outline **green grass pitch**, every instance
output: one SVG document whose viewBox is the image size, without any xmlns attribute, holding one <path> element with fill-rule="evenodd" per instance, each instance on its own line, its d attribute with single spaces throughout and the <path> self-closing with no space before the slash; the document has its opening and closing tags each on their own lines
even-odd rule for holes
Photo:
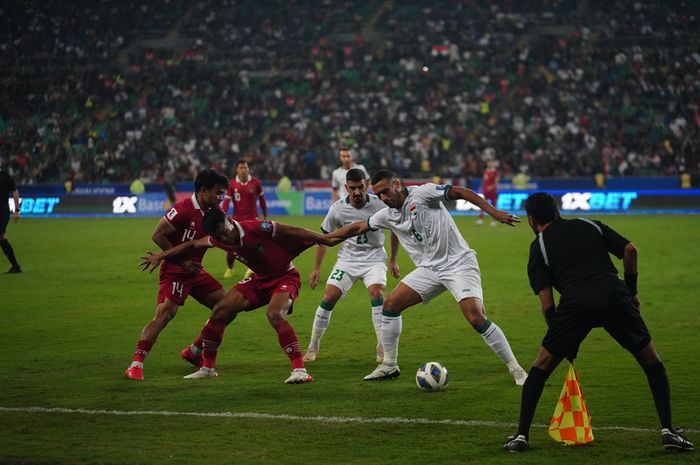
<svg viewBox="0 0 700 465">
<path fill-rule="evenodd" d="M 139 219 L 23 220 L 7 229 L 25 273 L 0 276 L 0 360 L 0 463 L 49 464 L 303 464 L 444 464 L 681 463 L 700 463 L 700 454 L 667 454 L 660 446 L 657 419 L 646 379 L 634 360 L 602 330 L 594 330 L 583 345 L 577 363 L 596 438 L 591 445 L 579 448 L 562 447 L 547 436 L 546 429 L 566 374 L 563 364 L 551 377 L 540 401 L 527 455 L 513 456 L 500 450 L 506 436 L 515 430 L 521 393 L 502 364 L 464 320 L 449 293 L 405 312 L 399 355 L 402 377 L 392 382 L 366 383 L 361 378 L 374 368 L 374 340 L 366 291 L 360 283 L 336 306 L 317 361 L 308 366 L 316 381 L 308 385 L 283 385 L 290 368 L 262 311 L 243 314 L 229 327 L 219 353 L 219 379 L 182 380 L 193 369 L 179 359 L 179 350 L 197 335 L 209 312 L 190 300 L 163 333 L 146 361 L 144 383 L 123 378 L 141 328 L 152 317 L 157 289 L 157 274 L 144 274 L 138 270 L 138 257 L 155 247 L 149 236 L 158 219 Z M 700 318 L 700 216 L 609 216 L 600 218 L 637 243 L 639 250 L 639 286 L 643 313 L 670 376 L 675 423 L 687 426 L 690 440 L 700 441 L 700 367 L 698 363 Z M 525 270 L 532 233 L 525 224 L 515 228 L 476 226 L 473 217 L 458 217 L 456 221 L 469 244 L 478 251 L 488 316 L 502 327 L 522 365 L 528 370 L 545 330 L 537 299 L 529 289 Z M 323 285 L 312 292 L 306 282 L 315 253 L 312 248 L 295 261 L 305 282 L 290 319 L 305 349 Z M 414 372 L 421 363 L 432 360 L 443 362 L 451 374 L 447 391 L 424 394 L 414 385 Z M 210 250 L 204 265 L 218 279 L 225 269 L 223 251 Z M 320 217 L 287 217 L 283 221 L 317 230 Z M 329 253 L 324 264 L 324 283 L 336 255 Z M 404 274 L 413 268 L 403 250 L 400 263 Z M 29 411 L 33 407 L 65 409 Z M 397 284 L 390 277 L 387 293 Z M 237 264 L 236 280 L 244 269 Z M 236 281 L 224 280 L 227 289 Z M 204 413 L 230 414 L 206 417 Z M 163 412 L 197 413 L 167 415 Z"/>
</svg>

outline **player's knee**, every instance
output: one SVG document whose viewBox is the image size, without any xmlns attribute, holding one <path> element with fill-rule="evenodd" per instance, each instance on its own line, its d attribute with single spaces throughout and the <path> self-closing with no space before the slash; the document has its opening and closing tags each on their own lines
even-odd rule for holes
<svg viewBox="0 0 700 465">
<path fill-rule="evenodd" d="M 266 316 L 269 322 L 272 326 L 276 326 L 285 320 L 286 309 L 275 307 L 273 308 L 268 308 L 266 312 Z"/>
<path fill-rule="evenodd" d="M 471 299 L 467 299 L 459 303 L 462 311 L 464 316 L 472 327 L 476 328 L 481 326 L 485 323 L 486 319 L 484 314 L 483 309 L 480 303 L 477 299 Z"/>
<path fill-rule="evenodd" d="M 174 318 L 177 312 L 178 307 L 176 306 L 162 305 L 158 307 L 154 320 L 158 322 L 163 326 L 167 325 L 168 322 Z"/>
</svg>

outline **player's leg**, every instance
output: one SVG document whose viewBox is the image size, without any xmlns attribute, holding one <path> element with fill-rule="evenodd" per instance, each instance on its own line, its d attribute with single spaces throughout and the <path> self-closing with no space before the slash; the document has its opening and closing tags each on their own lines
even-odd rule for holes
<svg viewBox="0 0 700 465">
<path fill-rule="evenodd" d="M 287 320 L 287 314 L 292 304 L 294 292 L 275 292 L 271 298 L 267 308 L 266 315 L 268 321 L 277 334 L 280 347 L 290 360 L 292 367 L 292 371 L 291 376 L 284 381 L 288 384 L 294 384 L 311 382 L 313 379 L 307 372 L 305 367 L 300 345 L 295 332 L 292 326 Z"/>
<path fill-rule="evenodd" d="M 377 341 L 375 352 L 377 362 L 380 363 L 383 361 L 383 347 L 381 343 L 381 331 L 382 313 L 384 306 L 384 295 L 387 279 L 387 267 L 384 262 L 376 263 L 369 267 L 362 277 L 364 285 L 367 287 L 368 294 L 370 299 L 372 316 L 372 321 Z"/>
<path fill-rule="evenodd" d="M 471 254 L 460 260 L 460 265 L 437 273 L 440 281 L 449 291 L 458 303 L 463 315 L 470 325 L 480 334 L 487 345 L 503 362 L 507 366 L 517 385 L 522 385 L 525 381 L 527 374 L 518 363 L 513 353 L 509 343 L 502 329 L 495 323 L 487 318 L 484 307 L 479 266 L 475 256 Z"/>
<path fill-rule="evenodd" d="M 372 321 L 377 341 L 375 352 L 376 352 L 376 360 L 379 364 L 383 361 L 384 355 L 383 348 L 381 340 L 382 315 L 384 303 L 383 295 L 384 297 L 385 284 L 376 283 L 368 286 L 367 289 L 370 300 L 371 307 Z"/>
<path fill-rule="evenodd" d="M 138 340 L 131 364 L 125 372 L 125 376 L 131 379 L 139 380 L 143 380 L 143 363 L 148 354 L 155 343 L 160 333 L 175 316 L 180 305 L 166 298 L 156 306 L 155 316 L 142 330 Z"/>
<path fill-rule="evenodd" d="M 459 301 L 460 308 L 464 316 L 472 327 L 480 334 L 487 345 L 502 361 L 507 366 L 517 385 L 523 385 L 528 375 L 519 364 L 502 329 L 495 323 L 486 317 L 485 311 L 481 299 L 474 297 L 469 297 Z"/>
<path fill-rule="evenodd" d="M 528 443 L 529 431 L 535 411 L 546 381 L 552 372 L 564 358 L 575 360 L 580 345 L 592 328 L 592 324 L 588 319 L 589 309 L 579 304 L 575 300 L 563 296 L 555 313 L 550 319 L 547 332 L 543 339 L 538 355 L 529 372 L 522 391 L 519 425 L 517 434 L 510 438 L 504 447 L 508 451 L 517 452 L 527 449 Z"/>
<path fill-rule="evenodd" d="M 529 432 L 536 408 L 544 387 L 546 381 L 552 372 L 556 368 L 563 358 L 553 355 L 547 348 L 541 346 L 537 357 L 523 386 L 521 397 L 521 403 L 518 430 L 516 434 L 510 437 L 504 446 L 504 449 L 511 452 L 520 452 L 526 450 L 528 447 Z"/>
<path fill-rule="evenodd" d="M 219 376 L 215 369 L 218 349 L 223 339 L 225 329 L 228 323 L 233 320 L 238 313 L 258 307 L 245 296 L 239 289 L 240 284 L 228 291 L 222 299 L 215 304 L 210 317 L 207 321 L 202 329 L 199 337 L 202 341 L 202 366 L 200 370 L 184 377 L 188 379 L 206 378 Z"/>
<path fill-rule="evenodd" d="M 203 340 L 200 333 L 192 343 L 184 348 L 180 353 L 181 358 L 195 366 L 200 367 L 202 364 L 202 356 Z M 191 295 L 197 299 L 201 304 L 212 310 L 217 303 L 222 300 L 226 293 L 222 287 L 220 287 L 216 290 L 207 292 L 201 297 L 195 294 L 194 289 Z M 227 323 L 228 325 L 235 317 L 235 313 Z"/>
<path fill-rule="evenodd" d="M 672 415 L 670 386 L 665 367 L 651 341 L 646 346 L 633 354 L 645 372 L 661 425 L 662 444 L 664 448 L 671 450 L 689 451 L 694 450 L 694 444 L 687 439 L 672 427 Z"/>
<path fill-rule="evenodd" d="M 664 448 L 678 450 L 694 450 L 694 445 L 675 430 L 672 425 L 672 415 L 670 386 L 665 367 L 656 350 L 647 327 L 629 292 L 621 281 L 616 283 L 617 287 L 615 296 L 618 306 L 606 312 L 608 316 L 603 327 L 618 343 L 632 354 L 645 372 L 661 425 L 662 444 Z"/>
<path fill-rule="evenodd" d="M 3 216 L 0 220 L 0 247 L 10 263 L 11 267 L 6 273 L 8 274 L 21 273 L 21 268 L 15 257 L 14 251 L 10 243 L 5 236 L 6 228 L 11 216 L 11 214 L 8 210 L 7 215 L 1 215 Z"/>
<path fill-rule="evenodd" d="M 343 291 L 334 283 L 327 283 L 324 291 L 324 295 L 316 310 L 312 327 L 311 339 L 305 355 L 304 356 L 304 361 L 312 361 L 316 360 L 320 345 L 320 341 L 329 325 L 333 309 L 336 304 L 343 296 Z"/>
<path fill-rule="evenodd" d="M 226 270 L 223 277 L 226 278 L 233 278 L 233 269 L 235 261 L 235 258 L 233 254 L 227 252 L 226 257 L 227 268 Z"/>
<path fill-rule="evenodd" d="M 402 328 L 402 312 L 407 308 L 423 301 L 423 297 L 412 287 L 412 282 L 421 269 L 416 269 L 403 279 L 385 300 L 383 305 L 381 327 L 381 341 L 384 353 L 382 363 L 371 373 L 363 378 L 368 381 L 391 379 L 398 377 L 400 373 L 398 362 L 398 346 Z"/>
</svg>

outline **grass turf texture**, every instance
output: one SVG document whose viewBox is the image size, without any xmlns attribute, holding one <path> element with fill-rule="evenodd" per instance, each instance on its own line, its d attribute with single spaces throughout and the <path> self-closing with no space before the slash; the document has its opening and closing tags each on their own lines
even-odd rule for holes
<svg viewBox="0 0 700 465">
<path fill-rule="evenodd" d="M 360 379 L 374 368 L 374 339 L 366 290 L 359 282 L 336 307 L 317 360 L 308 366 L 316 381 L 310 385 L 284 386 L 290 367 L 262 310 L 240 315 L 227 331 L 218 357 L 219 379 L 182 380 L 193 369 L 179 358 L 179 350 L 196 336 L 209 312 L 191 299 L 165 330 L 146 361 L 144 383 L 123 379 L 141 327 L 152 317 L 157 289 L 157 273 L 150 275 L 138 271 L 138 257 L 155 247 L 149 239 L 156 219 L 25 220 L 9 226 L 8 234 L 25 273 L 0 276 L 0 338 L 4 342 L 0 407 L 54 407 L 88 410 L 264 413 L 276 415 L 488 421 L 495 424 L 332 423 L 318 420 L 61 413 L 31 413 L 0 410 L 0 463 L 100 463 L 109 464 L 224 463 L 287 464 L 302 463 L 559 463 L 700 463 L 699 454 L 669 454 L 661 449 L 657 418 L 643 371 L 603 330 L 594 330 L 581 348 L 577 365 L 596 437 L 592 446 L 564 448 L 547 437 L 546 428 L 565 377 L 565 365 L 558 368 L 547 384 L 536 415 L 528 453 L 515 457 L 499 449 L 517 421 L 520 393 L 505 368 L 467 323 L 448 293 L 405 312 L 399 355 L 402 376 L 394 382 L 368 383 Z M 700 221 L 697 216 L 609 217 L 601 218 L 636 243 L 640 251 L 639 282 L 642 311 L 670 376 L 675 422 L 691 428 L 690 439 L 698 442 L 699 328 Z M 478 251 L 488 316 L 502 327 L 522 365 L 528 369 L 545 331 L 537 299 L 529 290 L 525 269 L 532 234 L 526 224 L 512 228 L 474 225 L 473 216 L 455 219 L 470 245 Z M 312 292 L 306 282 L 316 251 L 312 248 L 295 261 L 305 282 L 291 319 L 304 349 L 308 342 L 313 315 L 335 256 L 331 251 L 325 259 L 321 286 Z M 423 393 L 414 384 L 415 369 L 428 360 L 441 361 L 450 371 L 450 385 L 444 393 Z M 209 250 L 204 266 L 220 280 L 225 268 L 224 252 Z M 320 217 L 289 217 L 285 222 L 317 229 Z M 399 260 L 404 274 L 413 268 L 403 250 Z M 235 280 L 221 280 L 228 289 L 245 270 L 237 263 Z M 653 431 L 607 429 L 616 426 Z M 388 293 L 397 282 L 389 278 Z"/>
</svg>

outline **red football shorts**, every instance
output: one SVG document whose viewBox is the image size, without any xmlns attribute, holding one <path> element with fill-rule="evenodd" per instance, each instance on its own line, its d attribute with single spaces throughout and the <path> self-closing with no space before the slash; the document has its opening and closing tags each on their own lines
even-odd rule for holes
<svg viewBox="0 0 700 465">
<path fill-rule="evenodd" d="M 271 277 L 259 276 L 255 274 L 248 278 L 241 280 L 235 287 L 251 304 L 251 308 L 257 308 L 270 302 L 274 293 L 288 293 L 293 302 L 297 298 L 301 284 L 300 276 L 296 268 L 292 268 L 285 273 Z"/>
<path fill-rule="evenodd" d="M 205 296 L 222 288 L 222 285 L 208 273 L 202 269 L 197 275 L 190 275 L 178 273 L 161 272 L 160 277 L 160 284 L 157 301 L 158 305 L 164 302 L 166 298 L 177 305 L 182 306 L 189 295 L 201 302 Z"/>
<path fill-rule="evenodd" d="M 484 198 L 488 201 L 490 201 L 491 205 L 495 207 L 497 201 L 498 195 L 497 191 L 491 191 L 489 192 L 485 192 L 484 194 Z"/>
</svg>

